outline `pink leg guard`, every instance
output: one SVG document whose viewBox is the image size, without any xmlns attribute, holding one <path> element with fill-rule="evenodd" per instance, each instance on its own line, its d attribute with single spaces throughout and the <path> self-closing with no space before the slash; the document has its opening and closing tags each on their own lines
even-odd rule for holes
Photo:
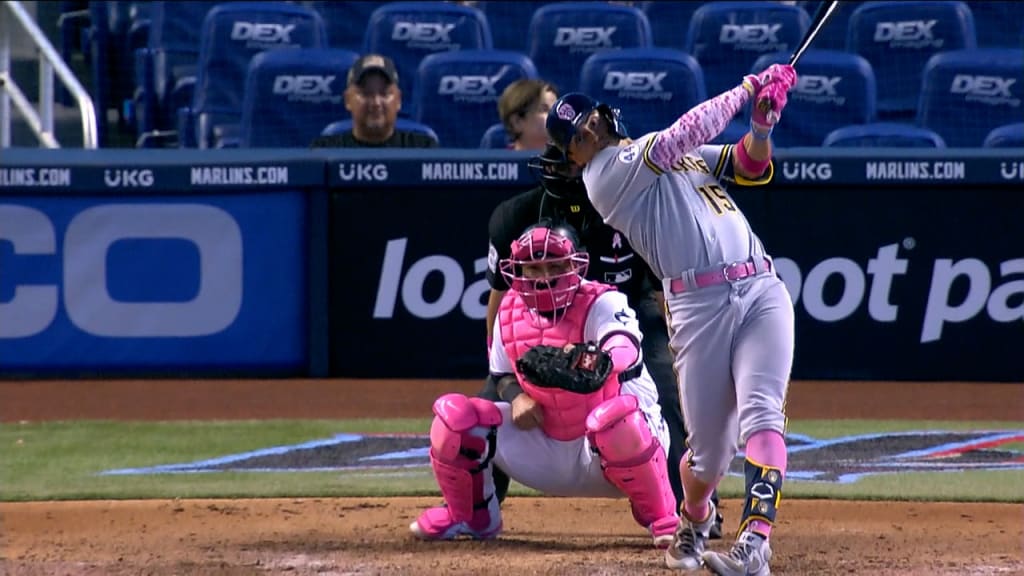
<svg viewBox="0 0 1024 576">
<path fill-rule="evenodd" d="M 588 440 L 600 457 L 605 477 L 629 498 L 635 520 L 645 528 L 651 530 L 657 544 L 661 544 L 659 537 L 664 536 L 667 546 L 678 523 L 678 517 L 675 510 L 675 498 L 668 480 L 665 452 L 657 438 L 653 436 L 635 397 L 631 395 L 622 395 L 603 402 L 588 415 L 586 426 Z"/>
<path fill-rule="evenodd" d="M 478 398 L 469 398 L 460 394 L 446 394 L 434 402 L 433 409 L 436 416 L 432 424 L 430 434 L 431 442 L 430 461 L 453 522 L 469 522 L 473 520 L 475 508 L 487 507 L 487 500 L 493 496 L 490 462 L 493 456 L 496 427 L 502 423 L 501 413 L 492 402 Z"/>
</svg>

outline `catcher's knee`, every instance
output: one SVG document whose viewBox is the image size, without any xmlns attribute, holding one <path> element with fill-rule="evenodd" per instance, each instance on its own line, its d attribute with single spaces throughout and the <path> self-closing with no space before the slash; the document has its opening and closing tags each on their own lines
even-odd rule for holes
<svg viewBox="0 0 1024 576">
<path fill-rule="evenodd" d="M 440 397 L 434 402 L 433 410 L 435 414 L 430 433 L 432 455 L 438 460 L 448 463 L 464 463 L 468 461 L 479 461 L 485 456 L 484 452 L 494 446 L 488 446 L 488 435 L 493 435 L 493 430 L 502 423 L 502 414 L 494 403 L 480 398 L 469 398 L 461 394 L 451 393 Z"/>
<path fill-rule="evenodd" d="M 621 395 L 600 403 L 586 418 L 586 430 L 591 446 L 601 457 L 603 461 L 614 464 L 630 462 L 651 457 L 652 448 L 661 449 L 660 444 L 652 434 L 636 397 L 631 395 Z"/>
</svg>

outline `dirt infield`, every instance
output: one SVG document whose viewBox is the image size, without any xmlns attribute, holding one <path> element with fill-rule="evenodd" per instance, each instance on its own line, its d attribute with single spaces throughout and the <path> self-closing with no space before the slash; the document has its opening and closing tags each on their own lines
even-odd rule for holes
<svg viewBox="0 0 1024 576">
<path fill-rule="evenodd" d="M 632 519 L 624 501 L 511 497 L 505 508 L 506 531 L 497 542 L 422 543 L 408 537 L 406 526 L 424 506 L 436 504 L 437 498 L 140 501 L 0 503 L 0 575 L 185 575 L 554 574 L 671 574 Z M 774 545 L 773 573 L 797 575 L 901 574 L 960 575 L 1024 574 L 1024 513 L 1020 505 L 885 503 L 784 500 Z M 475 392 L 477 382 L 408 381 L 264 380 L 241 381 L 124 380 L 0 382 L 0 421 L 75 419 L 341 418 L 427 416 L 433 399 L 443 391 Z M 1015 384 L 799 382 L 793 384 L 788 405 L 790 418 L 896 418 L 1024 421 L 1024 386 Z M 736 528 L 738 501 L 723 504 L 728 529 Z"/>
</svg>

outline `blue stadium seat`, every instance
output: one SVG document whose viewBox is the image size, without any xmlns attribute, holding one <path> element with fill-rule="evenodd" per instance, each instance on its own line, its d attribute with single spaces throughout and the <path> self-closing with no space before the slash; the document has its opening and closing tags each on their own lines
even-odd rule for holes
<svg viewBox="0 0 1024 576">
<path fill-rule="evenodd" d="M 1024 51 L 1011 48 L 987 48 L 945 52 L 934 55 L 925 65 L 920 103 L 918 107 L 917 124 L 938 132 L 949 147 L 980 147 L 990 131 L 999 126 L 1020 121 L 1024 96 Z"/>
<path fill-rule="evenodd" d="M 537 77 L 535 66 L 523 53 L 492 50 L 461 50 L 462 51 L 436 53 L 423 59 L 417 72 L 416 87 L 414 98 L 415 120 L 434 127 L 445 148 L 477 148 L 483 134 L 498 116 L 497 102 L 505 88 L 516 80 Z"/>
<path fill-rule="evenodd" d="M 730 122 L 728 126 L 718 136 L 711 140 L 710 144 L 736 144 L 749 130 L 749 119 L 741 119 L 737 118 Z"/>
<path fill-rule="evenodd" d="M 695 58 L 679 50 L 666 48 L 634 48 L 596 53 L 584 62 L 580 77 L 580 90 L 596 99 L 622 111 L 623 119 L 630 135 L 635 138 L 667 127 L 685 112 L 706 99 L 703 73 Z"/>
<path fill-rule="evenodd" d="M 876 116 L 876 79 L 871 66 L 863 57 L 847 52 L 807 49 L 798 64 L 799 74 L 797 84 L 788 95 L 788 102 L 781 121 L 773 133 L 773 144 L 779 147 L 810 146 L 820 146 L 826 135 L 834 129 L 846 125 L 873 122 Z M 752 72 L 762 71 L 771 64 L 788 62 L 790 55 L 787 51 L 763 56 L 752 67 Z"/>
<path fill-rule="evenodd" d="M 348 49 L 324 49 L 270 50 L 256 55 L 250 63 L 242 106 L 240 148 L 290 147 L 307 147 L 327 123 L 349 116 L 343 99 L 346 86 L 346 72 L 358 58 L 358 54 Z"/>
<path fill-rule="evenodd" d="M 491 32 L 486 17 L 480 10 L 472 7 L 446 2 L 426 1 L 422 2 L 395 2 L 383 3 L 372 14 L 365 34 L 364 53 L 376 53 L 391 57 L 399 74 L 399 85 L 405 95 L 412 94 L 415 89 L 415 74 L 423 57 L 439 52 L 466 50 L 493 49 Z M 403 109 L 403 113 L 413 116 L 414 110 Z"/>
<path fill-rule="evenodd" d="M 149 7 L 149 27 L 146 48 L 135 52 L 135 85 L 130 106 L 137 134 L 142 134 L 157 130 L 172 130 L 175 125 L 175 116 L 179 108 L 190 105 L 194 87 L 196 67 L 199 55 L 200 36 L 204 19 L 215 4 L 201 1 L 153 1 Z"/>
<path fill-rule="evenodd" d="M 396 121 L 396 129 L 402 131 L 413 132 L 423 134 L 431 138 L 436 142 L 440 142 L 437 133 L 430 126 L 408 119 L 399 117 Z M 324 127 L 321 134 L 325 136 L 329 135 L 342 134 L 351 131 L 353 123 L 352 119 L 346 119 L 333 122 Z"/>
<path fill-rule="evenodd" d="M 878 103 L 880 119 L 912 120 L 921 87 L 921 73 L 924 65 L 932 55 L 945 51 L 976 47 L 974 24 L 970 9 L 962 2 L 907 0 L 863 2 L 850 17 L 847 41 L 847 51 L 859 54 L 870 62 L 878 80 Z"/>
<path fill-rule="evenodd" d="M 946 148 L 945 143 L 941 136 L 931 130 L 917 126 L 906 124 L 883 122 L 845 126 L 835 129 L 827 135 L 821 145 L 825 147 L 888 147 L 911 148 Z"/>
<path fill-rule="evenodd" d="M 989 0 L 980 1 L 976 0 L 967 2 L 973 15 L 978 47 L 1021 47 L 1022 33 L 1024 33 L 1024 6 L 1021 2 L 1001 0 L 997 1 Z"/>
<path fill-rule="evenodd" d="M 490 126 L 484 133 L 480 142 L 480 148 L 487 149 L 504 149 L 508 147 L 510 143 L 504 124 L 499 122 Z"/>
<path fill-rule="evenodd" d="M 378 1 L 352 1 L 324 0 L 322 1 L 309 1 L 304 4 L 319 12 L 325 23 L 329 46 L 333 48 L 339 48 L 361 53 L 363 49 L 365 33 L 372 13 L 382 4 Z"/>
<path fill-rule="evenodd" d="M 1024 148 L 1024 122 L 1018 122 L 1001 126 L 993 129 L 985 138 L 983 142 L 983 147 L 990 148 L 1004 148 L 1008 147 L 1017 148 Z"/>
<path fill-rule="evenodd" d="M 840 2 L 829 19 L 822 28 L 812 45 L 816 49 L 822 49 L 842 51 L 846 51 L 846 39 L 849 20 L 850 15 L 857 6 L 858 2 Z M 821 0 L 801 0 L 795 4 L 804 9 L 813 20 L 818 10 L 825 2 Z"/>
<path fill-rule="evenodd" d="M 635 7 L 598 2 L 563 2 L 544 6 L 535 11 L 528 30 L 528 54 L 543 79 L 554 84 L 562 94 L 578 90 L 579 73 L 583 63 L 591 54 L 606 50 L 637 47 L 652 47 L 652 36 L 649 23 L 642 11 Z"/>
<path fill-rule="evenodd" d="M 494 49 L 516 51 L 526 53 L 528 49 L 528 45 L 525 32 L 528 28 L 534 12 L 540 7 L 551 2 L 547 1 L 525 0 L 508 1 L 504 0 L 487 0 L 474 3 L 474 6 L 480 9 L 486 16 L 493 38 L 493 45 Z"/>
<path fill-rule="evenodd" d="M 638 3 L 641 9 L 647 17 L 651 28 L 654 47 L 684 50 L 688 31 L 689 23 L 693 13 L 705 2 L 693 1 L 663 0 L 652 0 Z"/>
<path fill-rule="evenodd" d="M 283 2 L 237 2 L 217 5 L 204 20 L 194 95 L 191 108 L 179 111 L 179 143 L 190 148 L 193 142 L 200 148 L 216 147 L 215 132 L 226 130 L 224 126 L 233 125 L 237 128 L 241 115 L 245 81 L 250 61 L 258 53 L 269 50 L 326 47 L 326 33 L 322 19 L 313 9 Z"/>
<path fill-rule="evenodd" d="M 809 26 L 809 16 L 801 7 L 773 2 L 746 1 L 742 2 L 711 2 L 696 10 L 691 19 L 684 51 L 694 56 L 700 64 L 705 74 L 707 93 L 713 97 L 740 84 L 744 75 L 748 74 L 755 61 L 764 54 L 778 52 L 793 52 Z"/>
</svg>

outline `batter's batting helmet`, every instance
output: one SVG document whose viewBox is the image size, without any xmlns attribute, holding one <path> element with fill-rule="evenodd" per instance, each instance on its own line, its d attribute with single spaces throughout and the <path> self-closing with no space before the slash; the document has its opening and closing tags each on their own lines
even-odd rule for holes
<svg viewBox="0 0 1024 576">
<path fill-rule="evenodd" d="M 568 155 L 569 144 L 580 126 L 584 124 L 594 110 L 598 111 L 607 122 L 612 133 L 622 138 L 627 138 L 627 131 L 620 117 L 620 111 L 597 101 L 582 93 L 575 92 L 566 94 L 557 99 L 549 111 L 546 121 L 546 129 L 550 140 L 557 146 L 564 156 Z"/>
<path fill-rule="evenodd" d="M 543 221 L 528 228 L 511 246 L 511 257 L 501 261 L 499 267 L 510 287 L 520 295 L 529 310 L 549 316 L 563 311 L 572 301 L 585 275 L 589 262 L 589 255 L 579 249 L 579 243 L 574 231 L 566 225 L 551 226 L 550 221 Z"/>
<path fill-rule="evenodd" d="M 557 200 L 580 202 L 586 200 L 586 190 L 582 180 L 581 171 L 577 166 L 567 161 L 561 151 L 553 143 L 548 143 L 543 153 L 530 159 L 528 165 L 541 181 L 543 187 L 547 194 Z"/>
</svg>

